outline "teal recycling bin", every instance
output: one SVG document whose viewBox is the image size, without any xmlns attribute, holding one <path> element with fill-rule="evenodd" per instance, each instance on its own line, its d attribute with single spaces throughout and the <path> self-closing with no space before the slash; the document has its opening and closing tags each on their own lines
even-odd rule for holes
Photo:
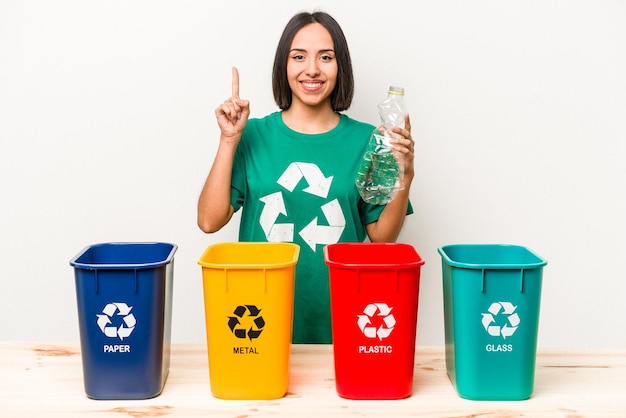
<svg viewBox="0 0 626 418">
<path fill-rule="evenodd" d="M 537 339 L 543 268 L 547 262 L 527 248 L 516 245 L 492 244 L 452 244 L 437 248 L 442 260 L 443 291 L 444 299 L 445 352 L 447 372 L 460 397 L 473 400 L 527 400 L 533 392 Z"/>
</svg>

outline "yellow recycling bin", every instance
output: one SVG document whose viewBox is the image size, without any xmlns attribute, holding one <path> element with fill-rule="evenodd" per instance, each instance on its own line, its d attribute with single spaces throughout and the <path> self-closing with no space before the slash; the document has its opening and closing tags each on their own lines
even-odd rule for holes
<svg viewBox="0 0 626 418">
<path fill-rule="evenodd" d="M 260 243 L 239 242 L 214 244 L 208 247 L 197 263 L 202 266 L 209 373 L 212 393 L 218 399 L 276 399 L 284 396 L 288 388 L 289 366 L 293 311 L 295 267 L 299 257 L 299 246 L 291 243 Z"/>
</svg>

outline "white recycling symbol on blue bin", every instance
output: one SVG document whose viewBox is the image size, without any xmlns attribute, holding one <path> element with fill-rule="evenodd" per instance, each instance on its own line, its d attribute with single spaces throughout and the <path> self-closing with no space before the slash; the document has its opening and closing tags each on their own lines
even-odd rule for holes
<svg viewBox="0 0 626 418">
<path fill-rule="evenodd" d="M 134 329 L 136 324 L 136 320 L 134 316 L 130 311 L 132 310 L 132 306 L 129 307 L 126 303 L 118 302 L 113 303 L 108 303 L 103 309 L 101 314 L 97 314 L 97 323 L 100 329 L 107 337 L 114 338 L 119 337 L 121 341 L 130 336 Z M 121 321 L 112 321 L 112 319 L 118 319 L 115 317 L 121 317 Z M 113 322 L 120 323 L 119 327 L 113 324 Z"/>
<path fill-rule="evenodd" d="M 482 324 L 486 331 L 492 336 L 496 337 L 500 336 L 504 339 L 513 335 L 517 329 L 520 322 L 520 318 L 516 312 L 517 307 L 510 302 L 495 302 L 490 305 L 487 313 L 482 313 Z M 496 324 L 496 317 L 500 316 L 503 315 L 507 317 L 507 321 L 501 326 Z"/>
</svg>

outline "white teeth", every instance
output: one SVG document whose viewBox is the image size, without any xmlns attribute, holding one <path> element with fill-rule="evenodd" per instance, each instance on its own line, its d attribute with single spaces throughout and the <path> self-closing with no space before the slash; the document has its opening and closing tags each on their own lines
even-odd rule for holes
<svg viewBox="0 0 626 418">
<path fill-rule="evenodd" d="M 320 83 L 305 83 L 307 82 L 303 83 L 304 86 L 310 88 L 315 88 L 320 86 L 322 84 Z"/>
</svg>

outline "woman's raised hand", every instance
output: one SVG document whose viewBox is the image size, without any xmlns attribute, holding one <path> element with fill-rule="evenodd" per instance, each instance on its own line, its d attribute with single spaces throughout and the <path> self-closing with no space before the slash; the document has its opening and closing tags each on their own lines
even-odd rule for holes
<svg viewBox="0 0 626 418">
<path fill-rule="evenodd" d="M 250 112 L 249 101 L 240 99 L 239 94 L 239 76 L 237 68 L 233 66 L 232 71 L 232 96 L 219 106 L 215 111 L 216 118 L 221 131 L 222 139 L 229 140 L 239 141 L 244 128 L 245 128 Z"/>
</svg>

